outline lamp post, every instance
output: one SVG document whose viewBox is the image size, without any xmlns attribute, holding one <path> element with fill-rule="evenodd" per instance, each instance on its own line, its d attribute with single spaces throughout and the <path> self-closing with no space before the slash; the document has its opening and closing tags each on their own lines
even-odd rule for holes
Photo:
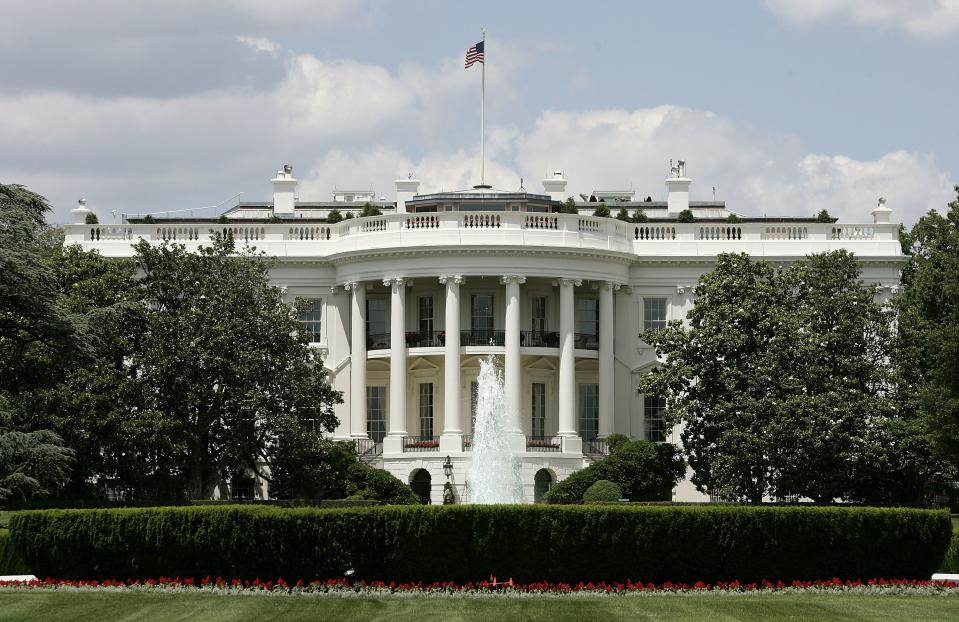
<svg viewBox="0 0 959 622">
<path fill-rule="evenodd" d="M 452 484 L 450 480 L 453 473 L 453 467 L 450 456 L 448 455 L 443 464 L 443 470 L 448 482 L 444 483 L 443 502 L 445 504 L 455 504 L 455 493 Z"/>
</svg>

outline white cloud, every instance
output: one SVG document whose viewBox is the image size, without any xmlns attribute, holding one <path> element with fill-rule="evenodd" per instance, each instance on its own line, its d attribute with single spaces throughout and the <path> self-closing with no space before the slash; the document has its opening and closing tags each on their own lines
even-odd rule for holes
<svg viewBox="0 0 959 622">
<path fill-rule="evenodd" d="M 834 21 L 860 26 L 902 30 L 915 37 L 931 39 L 940 38 L 959 32 L 959 0 L 765 0 L 766 7 L 774 13 L 792 22 L 802 25 Z"/>
<path fill-rule="evenodd" d="M 275 56 L 277 55 L 280 49 L 279 44 L 264 37 L 256 37 L 237 35 L 236 39 L 240 42 L 246 45 L 256 52 L 269 54 Z"/>
</svg>

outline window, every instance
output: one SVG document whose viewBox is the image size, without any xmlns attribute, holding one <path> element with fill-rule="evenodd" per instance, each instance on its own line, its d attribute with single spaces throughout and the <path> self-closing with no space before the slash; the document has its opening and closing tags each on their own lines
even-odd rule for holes
<svg viewBox="0 0 959 622">
<path fill-rule="evenodd" d="M 579 421 L 580 435 L 583 440 L 595 440 L 598 434 L 598 384 L 581 384 L 579 387 Z"/>
<path fill-rule="evenodd" d="M 386 386 L 367 386 L 367 428 L 368 436 L 377 443 L 382 442 L 385 435 L 385 420 Z"/>
<path fill-rule="evenodd" d="M 470 385 L 470 402 L 471 424 L 470 430 L 475 434 L 475 427 L 477 411 L 478 395 L 478 381 L 473 380 Z"/>
<path fill-rule="evenodd" d="M 541 437 L 545 436 L 546 389 L 546 383 L 532 383 L 532 397 L 531 412 L 532 416 L 531 423 L 531 435 Z"/>
<path fill-rule="evenodd" d="M 419 385 L 419 405 L 420 427 L 420 436 L 421 440 L 433 440 L 433 383 L 423 383 Z"/>
<path fill-rule="evenodd" d="M 644 417 L 645 439 L 656 442 L 665 442 L 667 432 L 664 417 L 666 402 L 664 398 L 652 396 L 644 396 Z"/>
<path fill-rule="evenodd" d="M 434 329 L 434 308 L 432 296 L 423 296 L 418 299 L 418 315 L 419 335 L 421 340 L 431 340 Z"/>
<path fill-rule="evenodd" d="M 389 339 L 387 329 L 387 303 L 386 299 L 380 298 L 373 298 L 366 301 L 367 311 L 367 340 L 369 349 L 384 349 L 390 347 Z"/>
<path fill-rule="evenodd" d="M 575 321 L 576 325 L 575 332 L 581 335 L 595 336 L 598 335 L 598 299 L 594 298 L 580 298 L 576 300 L 575 317 Z"/>
<path fill-rule="evenodd" d="M 493 296 L 489 294 L 477 294 L 472 296 L 472 331 L 474 334 L 474 338 L 487 339 L 492 336 L 494 322 L 493 313 Z"/>
<path fill-rule="evenodd" d="M 322 299 L 311 299 L 306 301 L 310 305 L 303 308 L 299 313 L 299 320 L 308 338 L 309 343 L 321 342 Z"/>
<path fill-rule="evenodd" d="M 643 298 L 644 314 L 644 320 L 643 327 L 644 331 L 665 328 L 667 319 L 667 298 Z"/>
<path fill-rule="evenodd" d="M 543 296 L 536 296 L 532 298 L 531 312 L 532 322 L 531 330 L 537 335 L 541 335 L 546 332 L 547 304 L 547 297 Z"/>
</svg>

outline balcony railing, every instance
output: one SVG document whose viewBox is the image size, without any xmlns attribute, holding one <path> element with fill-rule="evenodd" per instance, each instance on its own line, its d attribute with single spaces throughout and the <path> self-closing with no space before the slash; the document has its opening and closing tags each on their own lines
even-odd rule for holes
<svg viewBox="0 0 959 622">
<path fill-rule="evenodd" d="M 555 348 L 559 347 L 559 333 L 554 331 L 521 331 L 521 347 L 536 347 Z"/>
<path fill-rule="evenodd" d="M 374 439 L 356 439 L 354 442 L 356 446 L 357 459 L 361 462 L 369 462 L 376 459 L 382 455 L 382 442 L 378 442 Z"/>
<path fill-rule="evenodd" d="M 407 436 L 403 437 L 403 452 L 434 452 L 439 450 L 439 436 L 429 436 L 419 435 L 417 436 Z"/>
<path fill-rule="evenodd" d="M 558 436 L 526 436 L 526 446 L 528 452 L 560 452 L 562 447 L 562 439 Z"/>
<path fill-rule="evenodd" d="M 575 333 L 574 338 L 574 349 L 595 350 L 599 350 L 599 337 L 595 334 Z"/>
<path fill-rule="evenodd" d="M 461 331 L 460 336 L 461 346 L 504 346 L 505 342 L 505 331 L 499 330 L 482 330 L 478 331 Z"/>
<path fill-rule="evenodd" d="M 464 434 L 462 437 L 462 443 L 463 451 L 472 451 L 473 447 L 473 443 L 474 435 L 472 434 Z"/>
<path fill-rule="evenodd" d="M 389 349 L 391 347 L 390 338 L 390 333 L 383 333 L 381 334 L 367 334 L 367 350 Z"/>
<path fill-rule="evenodd" d="M 583 453 L 592 456 L 601 457 L 609 455 L 609 448 L 607 440 L 604 438 L 595 438 L 597 439 L 583 440 Z"/>
<path fill-rule="evenodd" d="M 406 343 L 407 347 L 441 347 L 445 345 L 445 331 L 435 331 L 431 332 L 406 332 Z"/>
</svg>

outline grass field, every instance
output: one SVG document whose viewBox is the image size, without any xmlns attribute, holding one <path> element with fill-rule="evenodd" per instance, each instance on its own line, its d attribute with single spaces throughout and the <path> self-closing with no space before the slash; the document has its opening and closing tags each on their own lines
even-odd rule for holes
<svg viewBox="0 0 959 622">
<path fill-rule="evenodd" d="M 0 592 L 0 620 L 37 621 L 55 619 L 59 622 L 79 620 L 299 620 L 380 620 L 392 622 L 432 620 L 548 620 L 552 622 L 591 620 L 663 620 L 670 619 L 723 621 L 729 620 L 959 620 L 959 597 L 834 594 L 774 594 L 722 596 L 666 595 L 647 597 L 479 598 L 413 597 L 350 598 L 305 596 L 299 597 L 259 595 L 173 594 L 89 592 L 14 592 Z"/>
</svg>

